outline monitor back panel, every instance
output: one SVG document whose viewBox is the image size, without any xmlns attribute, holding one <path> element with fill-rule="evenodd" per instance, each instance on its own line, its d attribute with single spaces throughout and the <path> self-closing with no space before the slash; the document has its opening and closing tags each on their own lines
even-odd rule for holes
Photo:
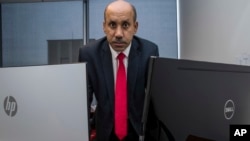
<svg viewBox="0 0 250 141">
<path fill-rule="evenodd" d="M 86 64 L 80 64 L 54 65 L 46 66 L 40 66 L 5 68 L 0 68 L 0 140 L 3 141 L 88 141 L 88 127 L 86 83 Z"/>
<path fill-rule="evenodd" d="M 220 141 L 229 141 L 229 132 L 230 124 L 250 124 L 250 71 L 249 67 L 221 64 L 194 61 L 160 58 L 154 58 L 153 69 L 152 71 L 150 92 L 154 107 L 158 118 L 168 129 L 174 137 L 176 141 L 185 141 L 188 136 L 192 135 L 208 139 Z"/>
</svg>

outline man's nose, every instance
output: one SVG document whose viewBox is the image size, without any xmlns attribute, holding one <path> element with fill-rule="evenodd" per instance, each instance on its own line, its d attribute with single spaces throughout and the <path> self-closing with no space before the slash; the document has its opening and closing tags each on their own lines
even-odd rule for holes
<svg viewBox="0 0 250 141">
<path fill-rule="evenodd" d="M 116 31 L 115 32 L 115 37 L 118 38 L 122 38 L 123 36 L 123 31 L 121 27 L 117 27 Z"/>
</svg>

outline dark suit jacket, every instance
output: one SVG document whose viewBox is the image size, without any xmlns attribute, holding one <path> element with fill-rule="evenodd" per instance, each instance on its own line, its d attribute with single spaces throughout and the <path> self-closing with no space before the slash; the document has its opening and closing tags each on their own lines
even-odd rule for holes
<svg viewBox="0 0 250 141">
<path fill-rule="evenodd" d="M 91 101 L 93 93 L 95 94 L 97 100 L 96 117 L 96 123 L 97 141 L 107 141 L 110 135 L 114 125 L 114 78 L 111 53 L 106 37 L 104 37 L 81 48 L 79 54 L 79 62 L 87 62 L 88 86 L 88 93 Z M 141 129 L 141 122 L 143 110 L 147 75 L 148 64 L 150 56 L 158 56 L 159 54 L 157 45 L 151 42 L 141 38 L 134 36 L 132 42 L 128 60 L 127 76 L 128 96 L 128 116 L 131 123 L 138 134 L 140 133 Z"/>
</svg>

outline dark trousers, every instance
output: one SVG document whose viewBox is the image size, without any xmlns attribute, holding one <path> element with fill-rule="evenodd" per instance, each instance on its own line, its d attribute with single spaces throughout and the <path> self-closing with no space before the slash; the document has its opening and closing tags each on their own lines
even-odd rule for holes
<svg viewBox="0 0 250 141">
<path fill-rule="evenodd" d="M 127 136 L 121 141 L 139 141 L 139 136 L 136 132 L 131 123 L 129 121 L 128 128 L 128 133 Z M 120 141 L 117 137 L 114 131 L 114 127 L 110 136 L 110 141 Z"/>
</svg>

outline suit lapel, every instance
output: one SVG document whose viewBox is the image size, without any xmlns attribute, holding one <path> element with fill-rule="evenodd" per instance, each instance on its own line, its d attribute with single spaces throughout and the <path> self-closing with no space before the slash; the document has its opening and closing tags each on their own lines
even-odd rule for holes
<svg viewBox="0 0 250 141">
<path fill-rule="evenodd" d="M 113 107 L 114 99 L 114 77 L 113 70 L 112 57 L 107 41 L 105 44 L 104 42 L 102 53 L 102 57 L 101 55 L 102 60 L 100 61 L 102 61 L 102 65 L 104 76 L 103 78 L 105 79 L 106 84 L 105 84 L 107 88 L 108 92 L 108 98 L 106 99 L 110 99 L 111 107 Z"/>
<path fill-rule="evenodd" d="M 137 74 L 138 73 L 139 61 L 140 52 L 138 51 L 138 47 L 139 47 L 138 43 L 133 40 L 129 55 L 128 66 L 127 73 L 127 77 L 128 81 L 127 81 L 129 97 L 129 100 L 132 100 L 132 94 L 134 94 L 134 90 L 136 82 Z"/>
</svg>

